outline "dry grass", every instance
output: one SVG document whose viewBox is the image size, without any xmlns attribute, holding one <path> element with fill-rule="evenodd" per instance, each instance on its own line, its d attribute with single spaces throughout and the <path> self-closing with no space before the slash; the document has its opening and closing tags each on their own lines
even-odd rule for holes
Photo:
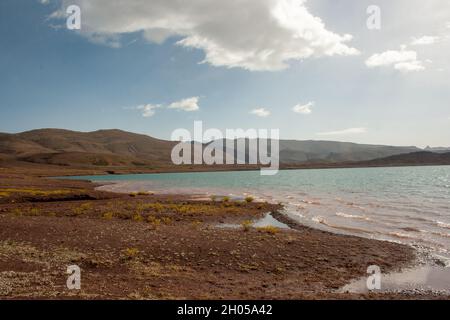
<svg viewBox="0 0 450 320">
<path fill-rule="evenodd" d="M 153 193 L 145 191 L 141 191 L 137 192 L 137 195 L 144 196 L 149 195 L 153 195 Z"/>
<path fill-rule="evenodd" d="M 253 202 L 254 200 L 254 198 L 250 196 L 247 196 L 245 199 L 246 202 L 249 203 Z"/>
<path fill-rule="evenodd" d="M 73 192 L 69 190 L 43 190 L 27 188 L 22 189 L 16 188 L 6 188 L 4 189 L 0 189 L 0 196 L 7 197 L 11 195 L 12 194 L 25 194 L 33 196 L 45 196 L 64 195 L 70 194 Z"/>
<path fill-rule="evenodd" d="M 161 224 L 161 219 L 154 217 L 156 216 L 149 215 L 147 218 L 147 220 L 151 225 L 155 227 L 159 227 Z"/>
<path fill-rule="evenodd" d="M 279 232 L 280 230 L 279 228 L 272 226 L 267 226 L 263 227 L 260 227 L 256 228 L 258 231 L 271 234 L 275 234 Z"/>
<path fill-rule="evenodd" d="M 114 216 L 114 213 L 110 212 L 107 212 L 103 214 L 103 218 L 107 220 L 111 220 Z"/>
<path fill-rule="evenodd" d="M 126 248 L 123 252 L 126 259 L 130 260 L 136 258 L 139 254 L 140 253 L 139 249 L 135 248 Z"/>
<path fill-rule="evenodd" d="M 243 231 L 247 231 L 245 232 L 249 231 L 252 225 L 252 221 L 250 220 L 246 220 L 242 222 L 241 225 L 243 229 Z"/>
</svg>

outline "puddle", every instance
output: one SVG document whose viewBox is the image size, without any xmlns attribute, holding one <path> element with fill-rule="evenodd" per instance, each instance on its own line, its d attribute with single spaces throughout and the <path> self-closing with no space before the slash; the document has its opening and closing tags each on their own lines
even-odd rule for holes
<svg viewBox="0 0 450 320">
<path fill-rule="evenodd" d="M 381 276 L 381 289 L 374 292 L 390 292 L 413 291 L 435 291 L 450 293 L 450 268 L 430 266 L 420 266 L 397 273 L 392 273 Z M 349 284 L 340 289 L 341 292 L 362 293 L 367 293 L 368 291 L 366 282 L 368 277 L 364 277 Z"/>
<path fill-rule="evenodd" d="M 267 213 L 263 218 L 253 221 L 251 226 L 256 228 L 272 226 L 272 227 L 276 227 L 282 229 L 291 229 L 289 226 L 281 222 L 276 219 L 269 213 Z M 243 227 L 239 224 L 235 224 L 224 223 L 216 225 L 216 226 L 222 228 L 233 228 L 237 229 Z"/>
</svg>

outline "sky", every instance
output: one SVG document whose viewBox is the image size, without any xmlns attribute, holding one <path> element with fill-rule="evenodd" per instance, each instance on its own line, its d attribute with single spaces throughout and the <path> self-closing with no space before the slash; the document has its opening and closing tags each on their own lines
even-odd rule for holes
<svg viewBox="0 0 450 320">
<path fill-rule="evenodd" d="M 231 129 L 242 128 L 280 129 L 280 138 L 302 140 L 333 140 L 375 144 L 429 146 L 450 146 L 450 6 L 447 0 L 231 0 L 225 1 L 201 0 L 1 0 L 0 5 L 0 132 L 18 132 L 40 128 L 61 128 L 83 131 L 115 128 L 166 139 L 178 128 L 193 130 L 194 121 L 201 120 L 205 128 Z M 76 5 L 81 9 L 80 30 L 67 29 L 67 7 Z"/>
</svg>

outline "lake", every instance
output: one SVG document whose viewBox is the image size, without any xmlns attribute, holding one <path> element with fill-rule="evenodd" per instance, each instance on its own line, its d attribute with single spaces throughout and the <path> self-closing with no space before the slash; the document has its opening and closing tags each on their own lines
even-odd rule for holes
<svg viewBox="0 0 450 320">
<path fill-rule="evenodd" d="M 156 193 L 179 194 L 224 195 L 239 198 L 251 195 L 259 200 L 284 203 L 285 207 L 285 214 L 303 224 L 325 230 L 377 239 L 394 241 L 411 244 L 432 250 L 435 254 L 445 257 L 450 257 L 450 166 L 367 168 L 302 170 L 284 170 L 273 176 L 262 176 L 256 171 L 144 174 L 70 177 L 76 179 L 85 179 L 97 182 L 115 182 L 101 187 L 100 189 L 120 192 L 151 191 Z"/>
</svg>

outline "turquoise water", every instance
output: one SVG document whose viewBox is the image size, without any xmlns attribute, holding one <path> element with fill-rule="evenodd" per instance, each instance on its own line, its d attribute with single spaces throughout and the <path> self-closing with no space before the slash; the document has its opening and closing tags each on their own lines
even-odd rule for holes
<svg viewBox="0 0 450 320">
<path fill-rule="evenodd" d="M 441 255 L 450 256 L 450 166 L 430 167 L 366 168 L 309 170 L 292 170 L 280 171 L 276 176 L 261 176 L 259 171 L 182 173 L 92 176 L 72 177 L 76 179 L 86 179 L 98 182 L 115 182 L 101 187 L 101 189 L 121 192 L 146 191 L 161 193 L 170 193 L 212 195 L 228 195 L 234 197 L 252 195 L 258 199 L 283 203 L 286 209 L 285 214 L 304 224 L 330 231 L 414 244 L 428 248 Z"/>
</svg>

